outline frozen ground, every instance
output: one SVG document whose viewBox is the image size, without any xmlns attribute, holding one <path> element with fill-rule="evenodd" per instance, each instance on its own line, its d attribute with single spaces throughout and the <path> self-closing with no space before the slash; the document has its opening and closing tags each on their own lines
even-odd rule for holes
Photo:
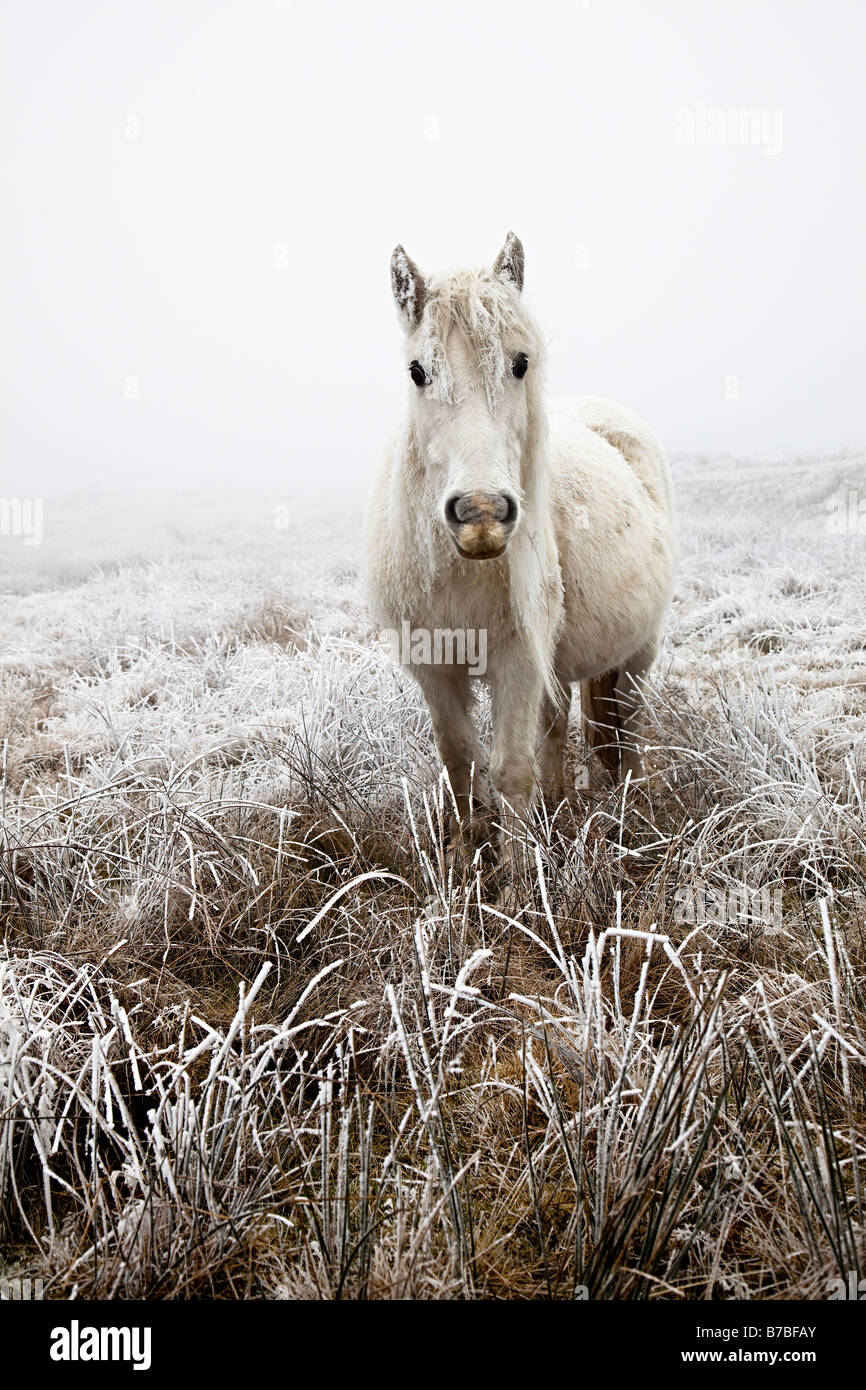
<svg viewBox="0 0 866 1390">
<path fill-rule="evenodd" d="M 449 884 L 442 855 L 441 790 L 425 711 L 408 677 L 390 663 L 367 614 L 357 575 L 361 494 L 312 503 L 261 492 L 207 498 L 141 494 L 46 500 L 43 545 L 0 535 L 0 741 L 3 745 L 0 1000 L 0 1267 L 42 1274 L 57 1295 L 134 1296 L 570 1297 L 576 1282 L 600 1297 L 823 1297 L 826 1279 L 864 1263 L 864 683 L 866 679 L 866 458 L 856 453 L 762 461 L 704 457 L 675 462 L 683 561 L 652 703 L 650 796 L 624 805 L 614 792 L 537 824 L 525 876 L 526 917 L 506 923 L 492 910 L 485 877 Z M 775 906 L 772 925 L 738 909 L 764 891 Z M 717 904 L 712 912 L 683 913 L 683 901 Z"/>
<path fill-rule="evenodd" d="M 0 537 L 0 656 L 3 685 L 3 734 L 10 737 L 10 758 L 39 765 L 70 756 L 78 761 L 113 747 L 106 717 L 131 740 L 159 739 L 160 725 L 197 754 L 209 739 L 241 739 L 265 717 L 293 721 L 284 701 L 303 692 L 294 678 L 280 679 L 280 668 L 309 637 L 367 644 L 372 633 L 358 579 L 360 494 L 312 503 L 263 492 L 215 497 L 141 493 L 47 500 L 45 542 L 26 548 L 19 537 Z M 680 459 L 676 465 L 682 555 L 679 582 L 659 671 L 696 691 L 707 685 L 772 682 L 800 737 L 839 751 L 854 751 L 865 730 L 863 690 L 866 673 L 866 462 L 853 454 L 762 462 L 729 458 Z M 222 649 L 220 689 L 227 698 L 196 706 L 194 719 L 179 720 L 173 702 L 208 680 L 197 653 Z M 261 708 L 261 680 L 271 680 L 279 707 Z M 855 533 L 857 501 L 862 504 L 861 533 Z M 182 651 L 190 665 L 177 680 Z"/>
</svg>

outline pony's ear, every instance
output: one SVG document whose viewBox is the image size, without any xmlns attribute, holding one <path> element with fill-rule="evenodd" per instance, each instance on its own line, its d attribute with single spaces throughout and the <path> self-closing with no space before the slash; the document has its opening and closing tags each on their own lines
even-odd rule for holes
<svg viewBox="0 0 866 1390">
<path fill-rule="evenodd" d="M 400 315 L 407 332 L 413 331 L 419 325 L 426 299 L 426 283 L 418 267 L 408 255 L 402 245 L 398 244 L 393 251 L 390 264 L 392 291 Z"/>
<path fill-rule="evenodd" d="M 494 276 L 502 282 L 513 283 L 518 291 L 522 291 L 524 280 L 524 251 L 521 241 L 513 232 L 509 231 L 506 240 L 493 265 Z"/>
</svg>

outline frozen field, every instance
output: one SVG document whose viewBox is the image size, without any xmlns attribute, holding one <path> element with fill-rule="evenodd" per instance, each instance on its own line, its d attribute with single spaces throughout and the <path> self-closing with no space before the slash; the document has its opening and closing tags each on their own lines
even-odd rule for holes
<svg viewBox="0 0 866 1390">
<path fill-rule="evenodd" d="M 866 458 L 855 454 L 762 461 L 705 457 L 675 461 L 683 559 L 647 728 L 652 774 L 648 795 L 598 794 L 537 823 L 524 870 L 525 918 L 508 922 L 491 907 L 486 863 L 469 882 L 448 881 L 443 860 L 442 795 L 426 712 L 409 676 L 391 663 L 366 611 L 358 573 L 361 495 L 316 502 L 260 492 L 206 498 L 143 494 L 46 500 L 42 545 L 0 535 L 0 743 L 3 749 L 0 998 L 0 1272 L 41 1275 L 51 1296 L 140 1297 L 572 1297 L 576 1286 L 602 1298 L 824 1297 L 828 1278 L 866 1272 L 866 1081 L 864 781 L 866 729 Z"/>
</svg>

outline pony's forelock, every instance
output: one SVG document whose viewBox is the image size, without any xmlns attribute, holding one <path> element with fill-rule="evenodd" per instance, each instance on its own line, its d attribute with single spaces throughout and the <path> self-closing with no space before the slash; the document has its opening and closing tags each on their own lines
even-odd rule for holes
<svg viewBox="0 0 866 1390">
<path fill-rule="evenodd" d="M 418 358 L 431 377 L 431 387 L 442 401 L 455 401 L 455 385 L 447 355 L 447 340 L 453 327 L 459 331 L 472 352 L 482 379 L 490 408 L 494 410 L 502 398 L 511 366 L 510 351 L 525 350 L 531 358 L 536 379 L 542 366 L 543 342 L 539 328 L 525 307 L 514 285 L 491 277 L 489 271 L 460 270 L 432 278 L 428 281 L 426 302 L 419 330 L 416 350 Z"/>
</svg>

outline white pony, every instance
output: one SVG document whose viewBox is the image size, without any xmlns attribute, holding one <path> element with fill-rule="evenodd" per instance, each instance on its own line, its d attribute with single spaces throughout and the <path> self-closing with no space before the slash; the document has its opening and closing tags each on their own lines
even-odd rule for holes
<svg viewBox="0 0 866 1390">
<path fill-rule="evenodd" d="M 367 583 L 381 623 L 413 632 L 410 666 L 426 697 L 439 753 L 452 786 L 457 831 L 470 826 L 473 789 L 488 797 L 487 763 L 472 717 L 472 692 L 468 662 L 441 660 L 442 642 L 415 642 L 416 635 L 484 633 L 493 727 L 489 777 L 511 816 L 524 817 L 539 785 L 555 807 L 566 793 L 563 766 L 572 682 L 582 682 L 585 729 L 601 764 L 618 776 L 643 773 L 638 739 L 642 704 L 641 679 L 653 660 L 673 584 L 675 547 L 672 486 L 666 456 L 647 426 L 628 409 L 603 399 L 582 397 L 546 402 L 542 394 L 543 344 L 540 330 L 523 304 L 524 252 L 511 232 L 491 269 L 424 277 L 400 245 L 391 259 L 392 288 L 406 335 L 405 358 L 410 381 L 407 410 L 385 453 L 366 513 Z"/>
</svg>

